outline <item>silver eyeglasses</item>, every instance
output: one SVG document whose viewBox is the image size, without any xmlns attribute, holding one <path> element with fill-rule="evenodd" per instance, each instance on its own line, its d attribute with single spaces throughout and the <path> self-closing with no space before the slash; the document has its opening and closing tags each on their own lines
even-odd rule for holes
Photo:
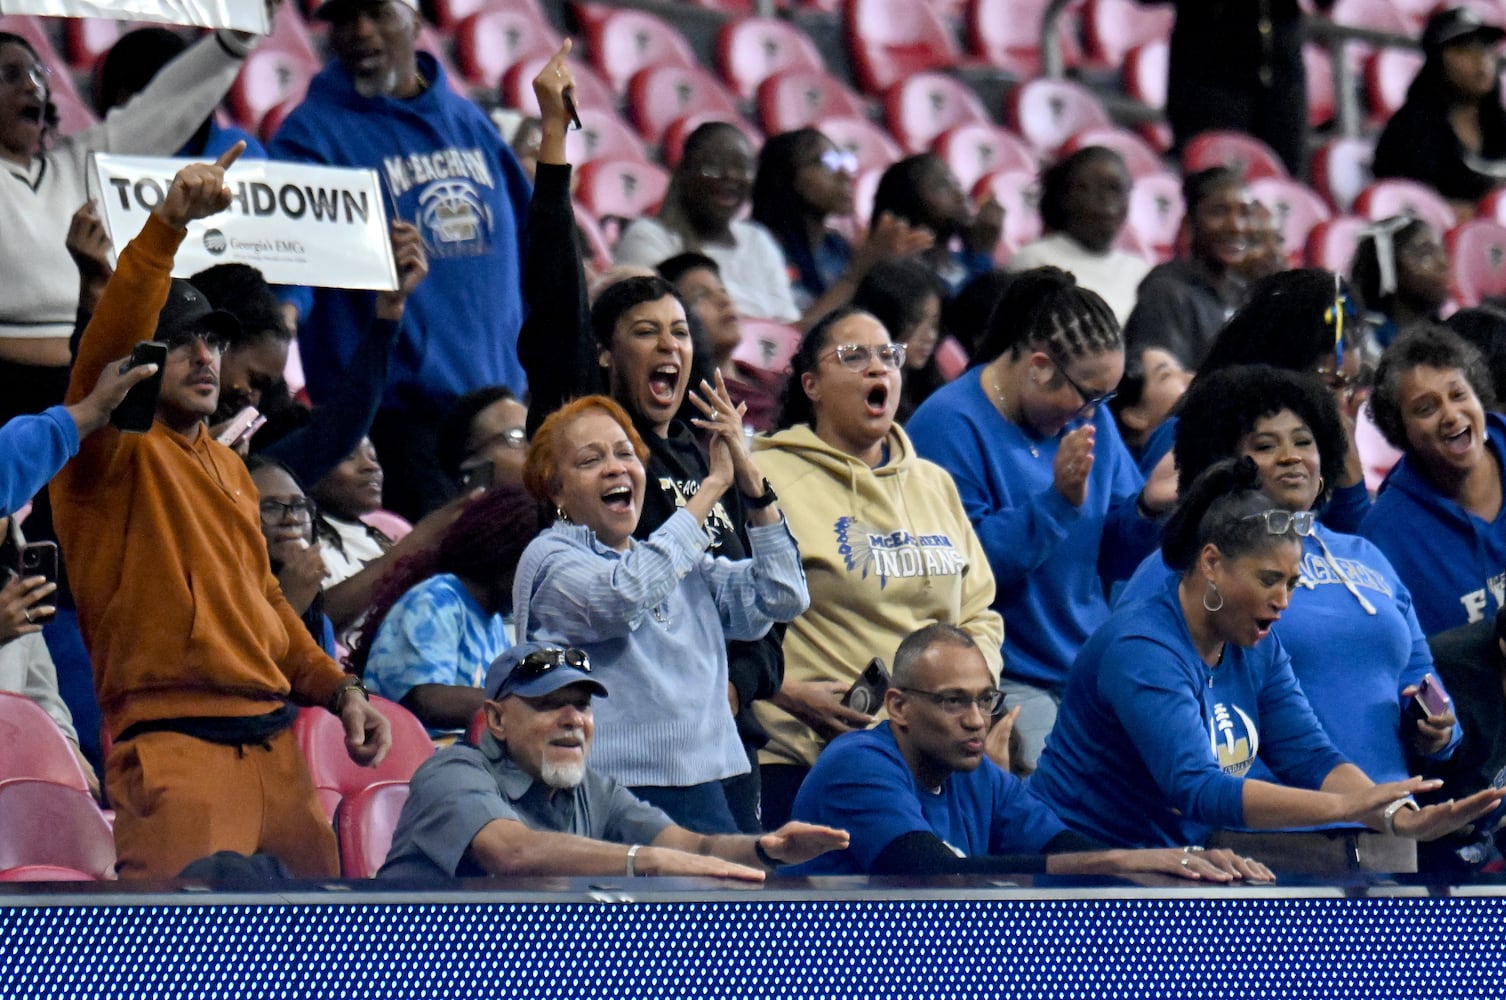
<svg viewBox="0 0 1506 1000">
<path fill-rule="evenodd" d="M 840 363 L 850 370 L 860 372 L 867 368 L 872 358 L 876 356 L 884 367 L 891 370 L 897 370 L 903 367 L 906 357 L 906 345 L 893 343 L 874 346 L 859 344 L 840 344 L 822 355 L 834 355 Z"/>
<path fill-rule="evenodd" d="M 1269 509 L 1262 512 L 1243 516 L 1241 520 L 1263 520 L 1268 533 L 1275 535 L 1284 535 L 1290 532 L 1302 537 L 1311 536 L 1316 516 L 1312 511 L 1292 511 L 1281 509 Z"/>
</svg>

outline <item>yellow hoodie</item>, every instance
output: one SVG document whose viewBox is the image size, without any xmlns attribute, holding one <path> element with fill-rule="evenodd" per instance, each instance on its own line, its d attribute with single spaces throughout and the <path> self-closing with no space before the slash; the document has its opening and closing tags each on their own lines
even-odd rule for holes
<svg viewBox="0 0 1506 1000">
<path fill-rule="evenodd" d="M 993 575 L 947 471 L 917 456 L 905 432 L 895 425 L 886 439 L 888 462 L 876 469 L 820 440 L 807 425 L 799 425 L 755 442 L 758 464 L 773 486 L 801 550 L 811 606 L 790 624 L 784 642 L 785 678 L 799 681 L 838 680 L 851 685 L 875 655 L 890 665 L 898 645 L 909 633 L 937 621 L 956 625 L 973 636 L 997 678 L 1000 669 L 1004 622 L 990 607 L 995 589 Z M 811 729 L 768 701 L 753 704 L 771 739 L 759 756 L 763 763 L 811 766 L 824 745 Z"/>
</svg>

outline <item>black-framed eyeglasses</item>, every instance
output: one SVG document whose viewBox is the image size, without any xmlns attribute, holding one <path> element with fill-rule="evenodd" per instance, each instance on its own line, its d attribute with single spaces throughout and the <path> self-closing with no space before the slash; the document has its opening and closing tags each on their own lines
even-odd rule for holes
<svg viewBox="0 0 1506 1000">
<path fill-rule="evenodd" d="M 526 655 L 514 670 L 513 675 L 518 683 L 526 683 L 544 675 L 557 668 L 568 667 L 589 674 L 592 668 L 588 654 L 579 648 L 571 647 L 563 649 L 546 649 L 536 650 Z"/>
<path fill-rule="evenodd" d="M 1052 354 L 1048 352 L 1047 355 L 1053 365 L 1061 376 L 1083 401 L 1082 405 L 1075 411 L 1074 416 L 1084 415 L 1100 406 L 1106 405 L 1119 394 L 1117 388 L 1095 395 L 1086 387 L 1077 382 L 1067 371 L 1064 365 Z"/>
<path fill-rule="evenodd" d="M 317 503 L 307 496 L 285 501 L 269 498 L 262 499 L 259 504 L 260 517 L 264 524 L 274 525 L 289 520 L 300 523 L 307 523 L 312 521 L 317 513 Z"/>
<path fill-rule="evenodd" d="M 976 706 L 985 716 L 991 715 L 1004 701 L 1005 693 L 997 688 L 975 695 L 960 691 L 950 691 L 936 692 L 917 688 L 899 687 L 899 691 L 924 696 L 949 716 L 962 716 L 972 707 Z"/>
<path fill-rule="evenodd" d="M 1241 520 L 1263 520 L 1268 533 L 1275 535 L 1283 535 L 1293 533 L 1300 537 L 1306 537 L 1312 534 L 1316 516 L 1312 510 L 1294 511 L 1272 508 L 1258 513 L 1243 516 Z"/>
<path fill-rule="evenodd" d="M 16 86 L 24 81 L 28 81 L 45 91 L 50 91 L 50 77 L 52 72 L 49 67 L 37 64 L 29 65 L 11 64 L 0 67 L 0 84 L 7 86 Z"/>
<path fill-rule="evenodd" d="M 876 356 L 884 367 L 891 370 L 898 370 L 903 367 L 907 354 L 906 345 L 901 343 L 890 343 L 874 346 L 859 344 L 840 344 L 825 352 L 821 356 L 835 356 L 843 366 L 855 372 L 861 372 L 867 369 L 871 359 Z"/>
</svg>

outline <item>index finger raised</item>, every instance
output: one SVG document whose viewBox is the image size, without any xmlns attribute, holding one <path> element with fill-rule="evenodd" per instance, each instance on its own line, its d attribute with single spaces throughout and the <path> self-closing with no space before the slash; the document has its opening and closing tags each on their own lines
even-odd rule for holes
<svg viewBox="0 0 1506 1000">
<path fill-rule="evenodd" d="M 215 161 L 215 165 L 223 169 L 227 169 L 237 161 L 247 148 L 247 143 L 243 140 L 241 140 L 221 154 L 219 158 Z"/>
</svg>

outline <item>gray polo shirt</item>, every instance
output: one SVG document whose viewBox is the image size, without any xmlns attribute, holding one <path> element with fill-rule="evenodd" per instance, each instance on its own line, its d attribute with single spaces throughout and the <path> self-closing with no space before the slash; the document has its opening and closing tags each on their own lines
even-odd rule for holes
<svg viewBox="0 0 1506 1000">
<path fill-rule="evenodd" d="M 472 840 L 490 822 L 497 819 L 517 820 L 532 829 L 558 832 L 623 844 L 650 843 L 673 822 L 665 813 L 635 797 L 618 782 L 588 769 L 583 782 L 572 790 L 554 790 L 517 768 L 502 745 L 486 732 L 478 748 L 461 743 L 438 752 L 417 770 L 410 781 L 410 794 L 400 816 L 388 857 L 377 878 L 416 878 L 484 877 L 488 874 L 467 854 Z"/>
</svg>

